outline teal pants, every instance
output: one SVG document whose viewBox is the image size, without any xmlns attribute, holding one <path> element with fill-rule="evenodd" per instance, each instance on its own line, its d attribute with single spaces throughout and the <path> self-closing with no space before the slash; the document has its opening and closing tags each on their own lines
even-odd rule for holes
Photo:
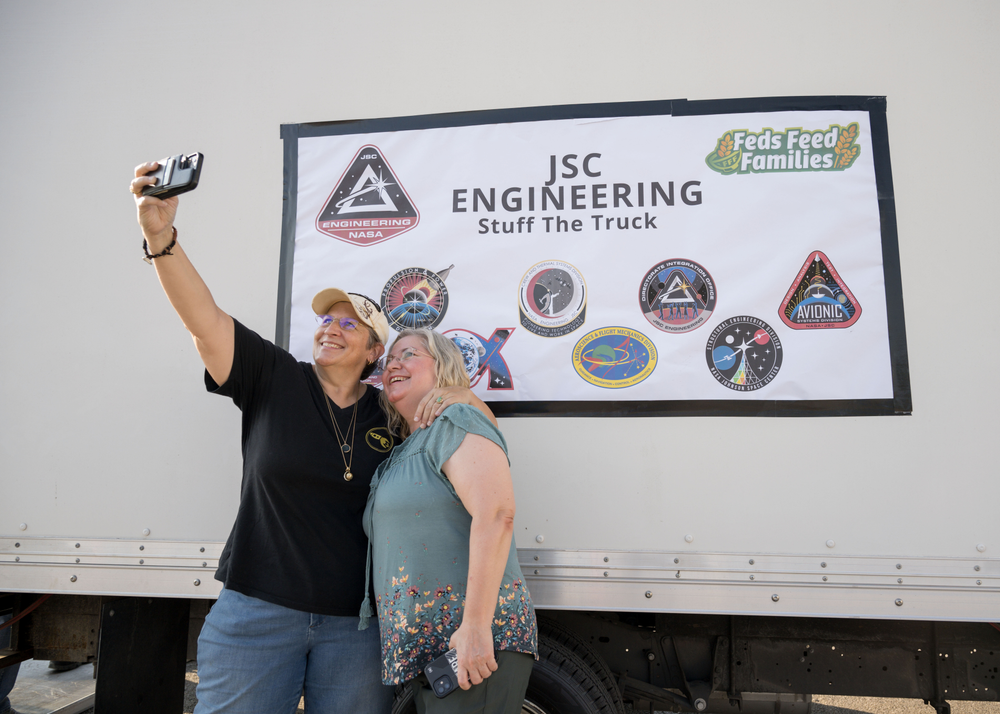
<svg viewBox="0 0 1000 714">
<path fill-rule="evenodd" d="M 418 714 L 520 714 L 534 662 L 533 655 L 508 651 L 502 651 L 497 654 L 498 669 L 481 683 L 466 690 L 457 689 L 442 699 L 437 698 L 423 676 L 414 682 L 415 702 Z"/>
</svg>

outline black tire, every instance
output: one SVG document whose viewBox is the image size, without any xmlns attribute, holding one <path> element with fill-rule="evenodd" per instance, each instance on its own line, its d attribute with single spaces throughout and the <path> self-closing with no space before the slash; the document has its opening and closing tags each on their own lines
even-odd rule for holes
<svg viewBox="0 0 1000 714">
<path fill-rule="evenodd" d="M 554 621 L 543 617 L 538 617 L 538 624 L 540 636 L 558 643 L 568 648 L 588 665 L 590 669 L 600 680 L 612 700 L 615 714 L 624 714 L 624 702 L 616 679 L 610 669 L 597 651 L 589 644 L 580 639 L 576 634 Z"/>
<path fill-rule="evenodd" d="M 525 709 L 535 714 L 620 714 L 613 697 L 589 665 L 570 648 L 544 635 L 539 636 L 539 659 L 534 666 L 526 695 Z"/>
<path fill-rule="evenodd" d="M 416 714 L 416 708 L 414 700 L 414 695 L 410 684 L 397 685 L 394 699 L 391 714 Z"/>
<path fill-rule="evenodd" d="M 615 708 L 615 702 L 599 678 L 584 661 L 569 648 L 544 636 L 539 637 L 539 660 L 534 664 L 522 711 L 526 714 L 619 714 L 621 710 Z M 399 686 L 396 691 L 396 695 L 391 714 L 416 714 L 416 709 L 412 692 L 408 686 Z"/>
</svg>

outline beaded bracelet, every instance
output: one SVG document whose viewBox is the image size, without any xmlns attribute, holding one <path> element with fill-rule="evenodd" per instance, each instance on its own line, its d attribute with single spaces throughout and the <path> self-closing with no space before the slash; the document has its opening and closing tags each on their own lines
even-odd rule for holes
<svg viewBox="0 0 1000 714">
<path fill-rule="evenodd" d="M 171 249 L 176 245 L 177 235 L 177 231 L 176 227 L 172 227 L 172 239 L 169 245 L 162 251 L 156 254 L 150 254 L 148 250 L 148 245 L 145 239 L 143 239 L 143 251 L 145 255 L 143 259 L 147 264 L 152 264 L 152 260 L 167 255 L 173 255 Z"/>
</svg>

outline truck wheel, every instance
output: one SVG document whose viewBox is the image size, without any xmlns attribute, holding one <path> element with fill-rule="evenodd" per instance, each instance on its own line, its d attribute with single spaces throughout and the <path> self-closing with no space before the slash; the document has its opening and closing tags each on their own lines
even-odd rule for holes
<svg viewBox="0 0 1000 714">
<path fill-rule="evenodd" d="M 529 683 L 522 712 L 534 714 L 618 714 L 621 710 L 616 708 L 615 701 L 599 677 L 584 660 L 571 649 L 544 634 L 539 635 L 539 660 L 535 663 Z"/>
<path fill-rule="evenodd" d="M 612 700 L 615 714 L 624 714 L 624 703 L 615 677 L 600 655 L 592 646 L 580 639 L 578 635 L 554 621 L 540 616 L 538 622 L 540 636 L 558 643 L 566 647 L 583 660 L 590 669 L 600 680 Z"/>
<path fill-rule="evenodd" d="M 522 714 L 618 714 L 614 701 L 600 680 L 585 662 L 570 649 L 542 635 L 539 639 L 539 660 L 535 662 L 522 708 Z M 416 709 L 412 692 L 408 686 L 398 686 L 391 714 L 415 714 Z"/>
</svg>

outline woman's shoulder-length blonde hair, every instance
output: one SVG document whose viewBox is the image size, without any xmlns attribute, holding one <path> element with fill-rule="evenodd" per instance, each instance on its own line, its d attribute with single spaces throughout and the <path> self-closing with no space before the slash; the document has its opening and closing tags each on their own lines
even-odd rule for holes
<svg viewBox="0 0 1000 714">
<path fill-rule="evenodd" d="M 436 388 L 457 386 L 469 388 L 470 381 L 465 369 L 463 355 L 452 340 L 431 329 L 423 328 L 411 328 L 400 331 L 393 344 L 406 337 L 417 337 L 435 361 Z M 380 394 L 380 402 L 387 416 L 389 431 L 405 439 L 410 433 L 409 421 L 388 401 L 384 389 Z M 386 355 L 390 352 L 387 348 Z"/>
</svg>

